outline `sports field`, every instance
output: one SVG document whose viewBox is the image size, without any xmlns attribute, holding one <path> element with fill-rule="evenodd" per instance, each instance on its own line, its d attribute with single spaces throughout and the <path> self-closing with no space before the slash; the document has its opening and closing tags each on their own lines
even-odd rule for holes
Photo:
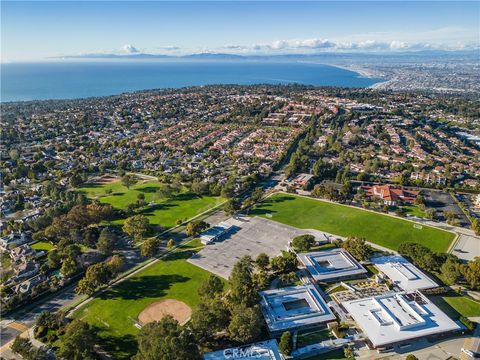
<svg viewBox="0 0 480 360">
<path fill-rule="evenodd" d="M 420 226 L 409 221 L 338 204 L 282 193 L 271 196 L 249 212 L 251 216 L 260 216 L 303 229 L 313 228 L 342 236 L 350 236 L 363 237 L 368 241 L 393 250 L 397 250 L 400 244 L 406 242 L 416 242 L 424 245 L 435 251 L 445 252 L 456 235 L 452 233 L 427 226 Z"/>
<path fill-rule="evenodd" d="M 139 330 L 135 326 L 135 321 L 140 313 L 150 304 L 166 299 L 180 300 L 193 309 L 198 302 L 197 290 L 201 283 L 209 277 L 210 273 L 185 261 L 191 254 L 191 246 L 187 245 L 165 259 L 157 262 L 95 298 L 84 307 L 75 312 L 74 317 L 82 319 L 93 325 L 98 327 L 102 345 L 115 359 L 129 359 L 136 351 L 136 341 L 135 337 Z"/>
<path fill-rule="evenodd" d="M 194 194 L 186 192 L 180 194 L 168 200 L 158 199 L 156 192 L 161 182 L 155 181 L 143 181 L 134 186 L 129 189 L 122 185 L 120 181 L 115 181 L 110 183 L 98 184 L 90 184 L 80 187 L 79 190 L 83 192 L 91 199 L 97 199 L 103 203 L 109 204 L 118 209 L 126 209 L 128 205 L 136 202 L 138 194 L 143 193 L 147 204 L 153 201 L 155 205 L 148 205 L 138 212 L 146 215 L 149 219 L 151 224 L 159 225 L 167 229 L 173 227 L 179 219 L 186 220 L 191 218 L 219 204 L 223 201 L 221 197 L 203 196 L 198 196 Z M 112 222 L 118 224 L 123 223 L 123 219 L 118 219 Z"/>
</svg>

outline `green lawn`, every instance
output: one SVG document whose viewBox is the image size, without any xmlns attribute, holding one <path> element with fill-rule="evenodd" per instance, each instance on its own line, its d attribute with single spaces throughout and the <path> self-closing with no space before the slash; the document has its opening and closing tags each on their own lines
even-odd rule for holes
<svg viewBox="0 0 480 360">
<path fill-rule="evenodd" d="M 467 297 L 460 295 L 456 293 L 450 293 L 446 295 L 438 296 L 431 297 L 431 299 L 437 306 L 451 317 L 457 320 L 460 316 L 471 317 L 480 317 L 480 302 L 475 301 Z"/>
<path fill-rule="evenodd" d="M 379 274 L 378 273 L 379 271 L 378 270 L 374 265 L 367 265 L 365 266 L 368 271 L 373 275 Z"/>
<path fill-rule="evenodd" d="M 330 330 L 326 329 L 319 329 L 321 330 L 306 331 L 308 332 L 299 333 L 297 337 L 297 348 L 300 348 L 309 345 L 321 342 L 329 339 L 333 336 L 330 335 Z"/>
<path fill-rule="evenodd" d="M 135 203 L 139 194 L 143 192 L 147 204 L 153 201 L 155 205 L 148 205 L 144 208 L 138 211 L 147 216 L 153 225 L 159 225 L 167 229 L 173 227 L 179 219 L 186 220 L 191 218 L 221 203 L 223 199 L 219 197 L 205 196 L 198 196 L 194 194 L 186 192 L 180 194 L 169 200 L 163 200 L 158 198 L 156 192 L 160 184 L 158 181 L 143 181 L 128 189 L 118 181 L 107 184 L 91 184 L 80 187 L 78 190 L 84 192 L 90 199 L 97 199 L 103 203 L 109 204 L 118 209 L 126 209 L 128 205 Z M 118 219 L 112 222 L 115 224 L 122 224 L 125 219 Z M 111 190 L 112 194 L 107 194 L 107 190 Z"/>
<path fill-rule="evenodd" d="M 351 207 L 313 199 L 280 193 L 272 196 L 256 207 L 250 212 L 250 216 L 260 216 L 303 229 L 313 228 L 342 236 L 350 236 L 363 237 L 368 241 L 397 251 L 399 244 L 406 242 L 416 242 L 424 245 L 435 251 L 446 252 L 455 235 L 449 232 L 427 226 L 419 226 L 409 221 Z"/>
<path fill-rule="evenodd" d="M 328 294 L 330 294 L 330 295 L 335 293 L 338 292 L 346 290 L 347 289 L 342 286 L 342 285 L 338 285 L 336 286 L 330 290 L 329 289 Z"/>
<path fill-rule="evenodd" d="M 185 261 L 191 255 L 191 250 L 175 252 L 164 260 L 159 261 L 95 298 L 84 307 L 75 312 L 74 317 L 83 319 L 94 326 L 98 327 L 102 345 L 115 359 L 129 359 L 136 351 L 136 343 L 135 336 L 139 330 L 134 326 L 134 322 L 140 312 L 148 305 L 162 299 L 175 299 L 183 301 L 192 308 L 198 303 L 197 290 L 201 283 L 209 277 L 210 273 Z"/>
<path fill-rule="evenodd" d="M 402 206 L 402 209 L 404 209 L 406 214 L 413 216 L 420 217 L 418 218 L 423 218 L 426 216 L 424 211 L 422 211 L 419 207 L 415 205 L 410 205 L 412 206 Z"/>
<path fill-rule="evenodd" d="M 45 251 L 47 252 L 53 249 L 55 247 L 49 242 L 44 241 L 40 241 L 31 245 L 32 248 L 39 251 Z"/>
<path fill-rule="evenodd" d="M 312 357 L 306 358 L 306 360 L 347 360 L 344 355 L 344 350 L 342 349 L 339 349 L 332 351 L 322 354 Z"/>
</svg>

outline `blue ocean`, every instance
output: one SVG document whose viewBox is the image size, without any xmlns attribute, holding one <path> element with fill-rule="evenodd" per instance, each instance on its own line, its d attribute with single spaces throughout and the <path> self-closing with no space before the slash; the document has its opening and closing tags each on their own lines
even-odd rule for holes
<svg viewBox="0 0 480 360">
<path fill-rule="evenodd" d="M 69 99 L 111 95 L 140 90 L 218 84 L 238 84 L 245 85 L 265 83 L 270 84 L 287 84 L 296 83 L 308 85 L 348 87 L 368 87 L 382 79 L 365 78 L 354 72 L 336 67 L 321 64 L 297 62 L 263 62 L 227 61 L 223 62 L 213 61 L 168 62 L 159 61 L 155 62 L 74 62 L 1 64 L 1 102 L 55 99 Z"/>
</svg>

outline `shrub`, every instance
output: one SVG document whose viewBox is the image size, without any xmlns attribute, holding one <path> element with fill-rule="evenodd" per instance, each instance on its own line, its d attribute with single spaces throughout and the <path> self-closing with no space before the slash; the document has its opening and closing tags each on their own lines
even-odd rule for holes
<svg viewBox="0 0 480 360">
<path fill-rule="evenodd" d="M 288 356 L 291 355 L 292 347 L 292 339 L 291 334 L 289 331 L 285 331 L 282 335 L 280 339 L 279 345 L 279 349 L 281 353 Z"/>
</svg>

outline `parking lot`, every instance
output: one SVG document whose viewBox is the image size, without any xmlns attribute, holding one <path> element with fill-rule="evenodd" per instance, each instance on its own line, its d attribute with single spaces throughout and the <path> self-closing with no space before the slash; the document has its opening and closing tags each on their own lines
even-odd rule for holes
<svg viewBox="0 0 480 360">
<path fill-rule="evenodd" d="M 442 221 L 446 221 L 443 215 L 443 211 L 451 211 L 456 214 L 457 218 L 460 222 L 460 226 L 469 226 L 470 222 L 449 193 L 444 192 L 436 190 L 422 189 L 422 194 L 425 198 L 427 207 L 431 207 L 435 209 L 437 213 L 438 220 Z"/>
<path fill-rule="evenodd" d="M 315 230 L 303 230 L 262 218 L 252 217 L 254 218 L 243 217 L 235 219 L 229 219 L 229 223 L 233 224 L 233 229 L 220 239 L 210 244 L 205 246 L 205 248 L 188 260 L 191 263 L 224 278 L 228 278 L 235 263 L 244 255 L 249 255 L 254 259 L 261 253 L 265 253 L 271 257 L 275 256 L 280 254 L 282 250 L 286 250 L 290 240 L 299 235 L 306 234 L 313 234 L 317 239 L 324 238 L 323 232 Z"/>
</svg>

